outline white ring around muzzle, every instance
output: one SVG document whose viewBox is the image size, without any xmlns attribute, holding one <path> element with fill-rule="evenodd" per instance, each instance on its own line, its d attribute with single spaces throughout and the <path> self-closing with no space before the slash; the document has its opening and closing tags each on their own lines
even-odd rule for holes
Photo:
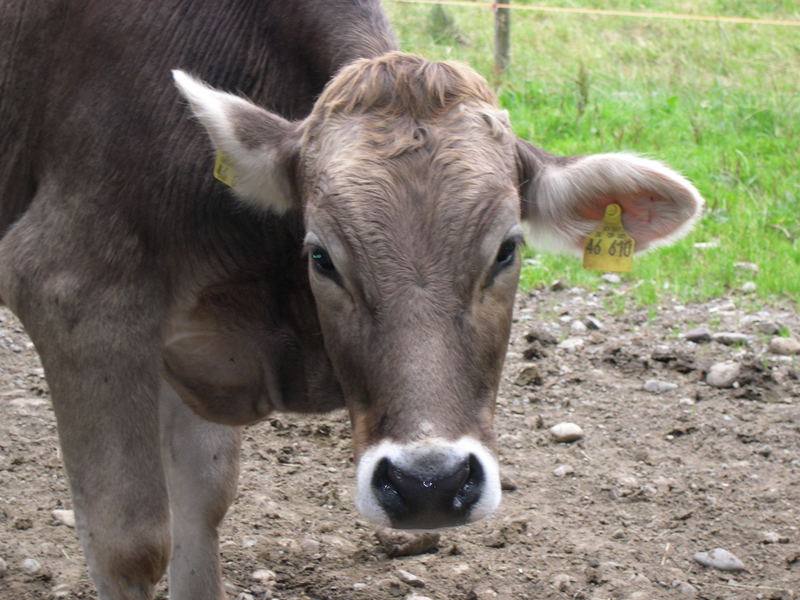
<svg viewBox="0 0 800 600">
<path fill-rule="evenodd" d="M 356 478 L 355 503 L 360 513 L 372 522 L 385 526 L 391 526 L 390 518 L 379 502 L 372 487 L 373 475 L 378 465 L 383 459 L 387 459 L 393 464 L 402 467 L 419 463 L 414 459 L 426 454 L 446 455 L 448 461 L 457 464 L 472 455 L 478 460 L 483 471 L 484 479 L 483 490 L 481 496 L 471 509 L 466 522 L 474 522 L 491 514 L 499 505 L 501 498 L 499 468 L 496 458 L 483 444 L 474 438 L 465 436 L 454 442 L 439 438 L 435 438 L 408 444 L 399 444 L 385 440 L 367 449 L 362 455 L 357 465 Z"/>
</svg>

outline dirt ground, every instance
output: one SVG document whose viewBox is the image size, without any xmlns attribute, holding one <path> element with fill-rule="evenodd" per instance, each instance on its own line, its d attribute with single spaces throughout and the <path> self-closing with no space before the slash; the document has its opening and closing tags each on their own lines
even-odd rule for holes
<svg viewBox="0 0 800 600">
<path fill-rule="evenodd" d="M 507 490 L 497 515 L 468 527 L 443 531 L 434 552 L 390 559 L 376 538 L 375 529 L 356 514 L 352 501 L 353 469 L 347 418 L 342 412 L 320 417 L 276 416 L 246 430 L 239 495 L 222 528 L 222 560 L 230 598 L 383 600 L 420 597 L 438 600 L 533 599 L 800 599 L 800 358 L 777 355 L 766 350 L 773 330 L 800 337 L 800 317 L 790 305 L 766 308 L 743 295 L 695 305 L 666 305 L 611 315 L 603 307 L 627 285 L 610 283 L 598 291 L 547 288 L 520 297 L 497 412 L 498 452 Z M 16 320 L 2 308 L 0 327 L 0 599 L 9 600 L 44 598 L 95 598 L 73 530 L 55 519 L 51 511 L 70 507 L 46 385 L 35 353 Z M 746 570 L 730 573 L 698 565 L 692 555 L 720 547 L 736 554 Z M 704 382 L 712 363 L 737 362 L 741 372 L 732 387 L 716 388 Z M 737 340 L 690 342 L 682 335 L 699 326 L 748 336 Z M 574 443 L 555 443 L 548 428 L 569 421 L 583 428 L 584 438 Z"/>
</svg>

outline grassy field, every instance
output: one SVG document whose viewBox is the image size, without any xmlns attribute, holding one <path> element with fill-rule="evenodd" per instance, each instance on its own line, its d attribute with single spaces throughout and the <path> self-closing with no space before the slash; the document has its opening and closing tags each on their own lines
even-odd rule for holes
<svg viewBox="0 0 800 600">
<path fill-rule="evenodd" d="M 557 14 L 518 10 L 512 12 L 512 63 L 505 75 L 495 83 L 500 102 L 509 112 L 517 134 L 550 151 L 565 154 L 626 150 L 663 160 L 691 179 L 707 200 L 706 213 L 694 232 L 675 246 L 639 257 L 628 277 L 637 283 L 632 295 L 637 302 L 654 303 L 666 289 L 687 300 L 699 300 L 733 291 L 750 279 L 758 286 L 749 301 L 784 298 L 800 301 L 800 27 Z M 468 62 L 493 82 L 493 13 L 488 7 L 445 7 L 445 20 L 439 8 L 387 0 L 385 4 L 403 49 L 437 59 L 450 58 Z M 550 1 L 548 5 L 800 20 L 800 4 L 793 0 L 597 1 L 583 0 L 571 2 Z M 598 273 L 583 270 L 574 258 L 531 252 L 523 274 L 522 287 L 559 279 L 583 286 L 597 283 Z M 758 274 L 733 266 L 740 261 L 758 265 Z"/>
</svg>

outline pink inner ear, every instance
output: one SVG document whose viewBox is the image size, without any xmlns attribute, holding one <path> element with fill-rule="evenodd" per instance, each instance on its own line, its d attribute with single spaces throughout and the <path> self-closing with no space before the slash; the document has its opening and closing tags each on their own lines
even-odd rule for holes
<svg viewBox="0 0 800 600">
<path fill-rule="evenodd" d="M 622 210 L 622 218 L 625 229 L 636 241 L 638 248 L 654 240 L 662 238 L 670 235 L 678 229 L 683 222 L 679 219 L 670 217 L 675 215 L 674 201 L 646 191 L 640 191 L 635 193 L 613 196 L 601 196 L 592 199 L 578 209 L 578 215 L 584 219 L 596 221 L 602 220 L 606 206 L 613 203 L 619 204 Z"/>
</svg>

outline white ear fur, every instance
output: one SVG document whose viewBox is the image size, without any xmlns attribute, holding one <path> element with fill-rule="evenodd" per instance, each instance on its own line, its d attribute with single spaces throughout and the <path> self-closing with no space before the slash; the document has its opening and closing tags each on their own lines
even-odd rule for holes
<svg viewBox="0 0 800 600">
<path fill-rule="evenodd" d="M 625 153 L 610 153 L 579 157 L 572 161 L 548 161 L 540 166 L 541 170 L 528 192 L 533 195 L 530 218 L 526 224 L 531 233 L 531 244 L 553 250 L 580 254 L 583 239 L 598 226 L 598 220 L 580 217 L 579 208 L 588 206 L 598 199 L 633 198 L 647 210 L 652 207 L 651 220 L 641 222 L 623 213 L 623 224 L 629 234 L 637 240 L 637 251 L 668 244 L 685 235 L 701 213 L 704 202 L 696 188 L 686 179 L 660 162 Z M 657 196 L 661 200 L 655 204 L 647 195 Z"/>
<path fill-rule="evenodd" d="M 280 143 L 281 136 L 288 135 L 293 131 L 289 122 L 256 106 L 243 98 L 211 88 L 201 81 L 180 70 L 172 70 L 176 87 L 189 103 L 193 113 L 206 129 L 216 150 L 224 154 L 233 171 L 233 190 L 239 197 L 260 209 L 268 209 L 281 214 L 293 207 L 292 189 L 285 159 L 284 145 Z M 258 131 L 273 130 L 275 135 L 266 136 L 259 144 L 242 140 L 235 125 L 250 121 Z"/>
</svg>

